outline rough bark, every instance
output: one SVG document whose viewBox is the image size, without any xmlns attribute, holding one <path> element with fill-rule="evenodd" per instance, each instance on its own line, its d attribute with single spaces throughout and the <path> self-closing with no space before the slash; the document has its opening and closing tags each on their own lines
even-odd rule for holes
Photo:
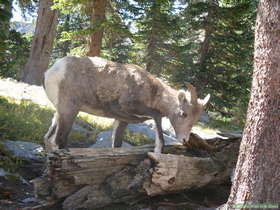
<svg viewBox="0 0 280 210">
<path fill-rule="evenodd" d="M 56 32 L 56 28 L 58 17 L 58 11 L 50 9 L 54 1 L 50 0 L 40 0 L 39 5 L 38 15 L 36 25 L 34 37 L 32 42 L 31 51 L 29 58 L 25 66 L 21 76 L 21 80 L 27 83 L 31 84 L 40 85 L 43 77 L 43 73 L 47 70 L 49 63 L 55 37 Z"/>
<path fill-rule="evenodd" d="M 102 46 L 102 41 L 103 37 L 104 29 L 102 26 L 106 19 L 105 16 L 107 0 L 95 0 L 92 2 L 93 6 L 93 13 L 92 17 L 94 25 L 95 25 L 94 32 L 93 34 L 92 32 L 89 49 L 88 56 L 100 56 L 100 54 Z"/>
<path fill-rule="evenodd" d="M 236 171 L 236 175 L 227 204 L 223 209 L 231 209 L 231 205 L 236 204 L 280 204 L 280 163 L 279 159 L 280 143 L 280 73 L 280 38 L 280 1 L 272 0 L 261 0 L 258 8 L 255 35 L 255 51 L 253 80 L 245 130 L 241 145 Z"/>
<path fill-rule="evenodd" d="M 171 146 L 165 147 L 165 153 L 172 153 L 170 154 L 154 154 L 152 146 L 137 147 L 128 149 L 117 148 L 113 149 L 70 149 L 69 151 L 61 150 L 51 154 L 48 158 L 47 170 L 48 174 L 44 177 L 38 178 L 34 180 L 35 194 L 43 199 L 50 198 L 48 202 L 66 198 L 63 203 L 64 209 L 75 209 L 84 208 L 89 209 L 103 207 L 110 204 L 120 202 L 135 202 L 149 196 L 171 193 L 198 188 L 211 184 L 219 184 L 229 180 L 229 177 L 236 162 L 239 148 L 240 138 L 208 139 L 212 151 L 215 147 L 216 153 L 210 153 L 198 148 L 200 143 L 195 145 L 193 150 L 186 151 L 186 148 L 182 146 Z M 192 141 L 202 141 L 196 136 L 192 135 Z"/>
<path fill-rule="evenodd" d="M 215 25 L 212 23 L 215 22 L 215 10 L 214 12 L 215 7 L 215 3 L 213 0 L 209 0 L 208 3 L 208 14 L 207 14 L 205 22 L 209 22 L 208 23 L 205 28 L 204 40 L 203 41 L 201 44 L 199 51 L 199 58 L 200 70 L 203 71 L 206 65 L 207 56 L 209 52 L 211 36 L 215 29 Z"/>
<path fill-rule="evenodd" d="M 152 73 L 153 74 L 158 75 L 160 74 L 160 70 L 157 67 L 157 63 L 159 62 L 156 58 L 158 57 L 156 52 L 158 47 L 158 38 L 160 31 L 158 25 L 160 21 L 160 9 L 161 3 L 158 1 L 152 1 L 152 5 L 150 13 L 151 19 L 151 26 L 148 39 L 146 62 L 146 70 Z"/>
</svg>

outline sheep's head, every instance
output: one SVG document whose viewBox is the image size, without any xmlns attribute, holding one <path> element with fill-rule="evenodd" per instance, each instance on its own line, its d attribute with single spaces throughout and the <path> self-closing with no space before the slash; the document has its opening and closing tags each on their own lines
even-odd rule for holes
<svg viewBox="0 0 280 210">
<path fill-rule="evenodd" d="M 200 118 L 203 112 L 203 107 L 206 105 L 210 98 L 210 94 L 207 95 L 204 99 L 200 99 L 197 97 L 197 93 L 195 87 L 193 87 L 190 83 L 186 83 L 187 89 L 188 87 L 187 91 L 181 90 L 179 90 L 177 94 L 178 104 L 177 108 L 174 112 L 170 119 L 176 133 L 177 140 L 180 142 L 185 143 L 188 141 L 190 134 L 192 128 L 194 124 L 196 124 Z"/>
</svg>

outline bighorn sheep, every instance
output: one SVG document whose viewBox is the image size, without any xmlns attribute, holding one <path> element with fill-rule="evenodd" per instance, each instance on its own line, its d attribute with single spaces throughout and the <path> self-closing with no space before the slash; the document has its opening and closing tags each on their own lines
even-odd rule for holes
<svg viewBox="0 0 280 210">
<path fill-rule="evenodd" d="M 210 94 L 202 100 L 197 98 L 197 94 L 194 87 L 188 83 L 188 91 L 181 90 L 177 91 L 156 78 L 139 66 L 130 64 L 122 64 L 109 61 L 99 57 L 82 57 L 71 56 L 62 58 L 58 61 L 45 73 L 43 84 L 47 95 L 49 99 L 53 104 L 56 110 L 52 123 L 46 135 L 44 140 L 47 151 L 53 151 L 60 148 L 64 148 L 67 143 L 67 137 L 72 127 L 73 122 L 79 111 L 83 111 L 95 115 L 115 118 L 114 128 L 112 138 L 113 142 L 111 147 L 120 147 L 122 143 L 122 139 L 124 131 L 128 123 L 142 122 L 153 117 L 157 129 L 156 133 L 155 150 L 156 153 L 161 153 L 164 145 L 163 134 L 161 124 L 161 120 L 163 116 L 167 116 L 170 120 L 175 130 L 177 138 L 180 142 L 185 142 L 188 140 L 192 126 L 198 121 L 203 111 L 203 107 L 209 99 Z"/>
</svg>

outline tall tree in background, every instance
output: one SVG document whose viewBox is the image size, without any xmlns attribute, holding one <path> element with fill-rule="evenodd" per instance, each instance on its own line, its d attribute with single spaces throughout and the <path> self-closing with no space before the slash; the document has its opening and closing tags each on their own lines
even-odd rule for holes
<svg viewBox="0 0 280 210">
<path fill-rule="evenodd" d="M 12 1 L 7 0 L 3 0 L 5 1 L 0 2 L 0 55 L 6 51 L 7 45 L 6 40 L 8 39 L 10 31 L 10 20 L 12 16 Z M 1 55 L 3 56 L 0 56 L 0 66 L 5 63 L 5 55 Z"/>
<path fill-rule="evenodd" d="M 185 38 L 188 42 L 179 54 L 184 55 L 184 59 L 179 60 L 179 64 L 171 77 L 174 82 L 190 81 L 196 86 L 199 92 L 210 91 L 212 96 L 211 101 L 211 109 L 218 111 L 227 116 L 235 115 L 239 119 L 244 119 L 246 114 L 249 97 L 250 81 L 252 69 L 253 55 L 252 57 L 254 34 L 254 23 L 256 11 L 256 1 L 250 1 L 218 0 L 220 1 L 208 0 L 210 1 L 191 1 L 182 15 L 186 23 L 180 27 L 186 31 Z"/>
<path fill-rule="evenodd" d="M 166 79 L 173 85 L 179 88 L 186 81 L 193 83 L 197 88 L 200 94 L 210 91 L 212 96 L 210 109 L 221 113 L 228 118 L 234 116 L 234 120 L 240 124 L 244 123 L 248 104 L 252 69 L 254 25 L 256 10 L 256 1 L 215 0 L 197 1 L 182 0 L 178 1 L 168 0 L 151 0 L 147 1 L 139 0 L 130 1 L 122 0 L 105 1 L 73 0 L 69 1 L 61 0 L 55 0 L 55 6 L 60 12 L 60 16 L 56 48 L 52 57 L 54 59 L 67 55 L 101 55 L 110 60 L 126 63 L 134 63 L 146 68 L 150 72 Z M 100 21 L 93 17 L 99 7 Z"/>
<path fill-rule="evenodd" d="M 239 157 L 236 169 L 236 173 L 230 196 L 228 202 L 228 206 L 224 209 L 232 209 L 230 205 L 237 204 L 280 204 L 280 163 L 279 159 L 280 143 L 280 59 L 279 61 L 280 53 L 280 0 L 261 0 L 258 9 L 255 33 L 255 48 L 254 65 L 253 82 L 251 92 L 251 96 L 243 139 L 241 144 Z"/>
<path fill-rule="evenodd" d="M 154 74 L 155 74 L 159 75 L 160 71 L 161 70 L 157 69 L 157 63 L 160 61 L 157 59 L 157 50 L 160 40 L 159 41 L 161 31 L 159 27 L 160 23 L 161 7 L 162 2 L 154 0 L 150 2 L 152 4 L 150 9 L 147 14 L 147 15 L 150 20 L 148 22 L 150 26 L 148 32 L 147 30 L 148 36 L 147 48 L 146 65 L 146 70 Z"/>
<path fill-rule="evenodd" d="M 148 1 L 136 0 L 134 5 L 138 7 L 138 18 L 136 19 L 136 23 L 138 30 L 137 34 L 134 35 L 139 39 L 135 41 L 141 42 L 145 45 L 144 52 L 144 61 L 146 65 L 146 70 L 158 76 L 165 76 L 170 64 L 174 58 L 174 48 L 178 47 L 175 43 L 177 42 L 178 24 L 178 20 L 181 19 L 177 15 L 179 9 L 174 7 L 176 1 L 166 0 L 152 0 Z M 183 6 L 182 4 L 179 6 Z"/>
<path fill-rule="evenodd" d="M 24 17 L 27 13 L 28 14 L 33 12 L 35 8 L 35 4 L 33 0 L 2 0 L 0 3 L 0 77 L 10 77 L 16 79 L 18 79 L 20 71 L 26 62 L 29 54 L 30 40 L 24 35 L 20 33 L 15 30 L 17 24 L 11 20 L 13 7 L 14 4 L 17 4 Z"/>
<path fill-rule="evenodd" d="M 35 32 L 34 37 L 32 43 L 31 52 L 27 63 L 26 64 L 22 73 L 21 80 L 30 84 L 40 85 L 42 78 L 43 74 L 47 69 L 49 64 L 50 58 L 52 52 L 53 44 L 55 38 L 57 21 L 58 19 L 58 10 L 52 10 L 51 7 L 53 4 L 53 0 L 40 0 Z"/>
<path fill-rule="evenodd" d="M 93 7 L 92 14 L 92 18 L 94 26 L 94 31 L 91 36 L 90 44 L 89 49 L 88 56 L 100 56 L 100 51 L 101 53 L 103 35 L 104 31 L 104 27 L 103 25 L 106 19 L 105 12 L 106 14 L 106 10 L 107 0 L 93 0 L 92 3 L 92 9 Z"/>
<path fill-rule="evenodd" d="M 0 49 L 1 51 L 4 43 L 4 40 L 6 40 L 8 36 L 10 24 L 10 20 L 12 16 L 12 1 L 8 0 L 4 0 L 0 2 L 0 22 L 1 20 L 0 29 Z"/>
</svg>

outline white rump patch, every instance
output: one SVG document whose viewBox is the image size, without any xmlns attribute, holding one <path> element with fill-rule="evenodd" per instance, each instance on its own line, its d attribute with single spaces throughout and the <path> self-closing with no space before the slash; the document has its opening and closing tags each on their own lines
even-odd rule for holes
<svg viewBox="0 0 280 210">
<path fill-rule="evenodd" d="M 100 57 L 89 57 L 90 61 L 91 60 L 94 67 L 101 68 L 105 67 L 108 61 L 107 60 Z"/>
<path fill-rule="evenodd" d="M 56 108 L 58 104 L 59 90 L 59 85 L 61 81 L 65 78 L 67 59 L 63 58 L 62 58 L 53 65 L 50 69 L 45 72 L 45 87 L 46 93 L 49 99 L 53 104 Z"/>
</svg>

